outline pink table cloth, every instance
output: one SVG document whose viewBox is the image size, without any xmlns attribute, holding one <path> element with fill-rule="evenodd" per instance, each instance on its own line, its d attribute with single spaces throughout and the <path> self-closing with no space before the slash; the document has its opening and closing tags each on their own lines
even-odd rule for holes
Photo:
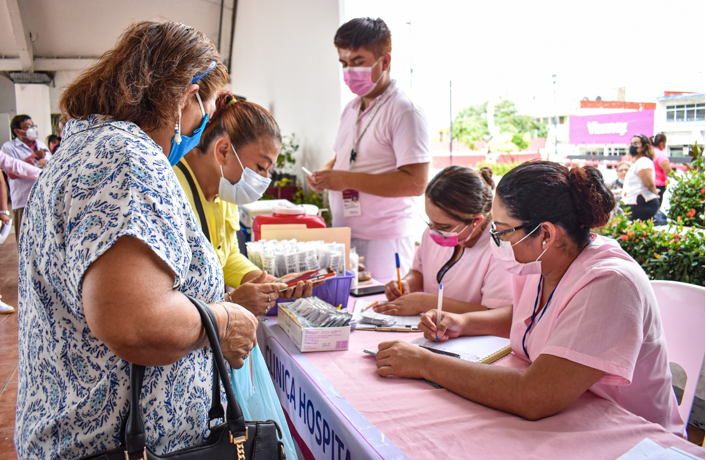
<svg viewBox="0 0 706 460">
<path fill-rule="evenodd" d="M 311 374 L 321 373 L 316 379 L 321 380 L 322 376 L 334 387 L 340 397 L 330 398 L 330 403 L 337 406 L 337 416 L 350 420 L 363 417 L 373 425 L 373 429 L 357 435 L 376 441 L 381 437 L 397 446 L 408 458 L 424 460 L 442 458 L 515 459 L 519 457 L 543 459 L 615 459 L 629 450 L 646 437 L 665 447 L 676 447 L 704 459 L 703 449 L 628 411 L 613 403 L 588 392 L 559 414 L 533 422 L 471 402 L 444 389 L 435 389 L 423 381 L 378 377 L 374 357 L 362 353 L 364 349 L 376 350 L 379 342 L 395 339 L 412 340 L 422 334 L 356 331 L 351 334 L 349 350 L 336 352 L 300 353 L 272 320 L 262 324 L 259 336 L 260 343 L 275 333 L 294 361 L 313 368 Z M 495 364 L 524 369 L 528 364 L 511 354 Z M 384 453 L 372 451 L 352 453 L 351 458 L 387 458 Z M 317 458 L 338 458 L 334 457 L 313 455 Z"/>
</svg>

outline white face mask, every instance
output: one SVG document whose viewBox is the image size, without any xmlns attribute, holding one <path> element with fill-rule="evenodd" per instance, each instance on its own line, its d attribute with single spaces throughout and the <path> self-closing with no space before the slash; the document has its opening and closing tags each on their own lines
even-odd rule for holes
<svg viewBox="0 0 706 460">
<path fill-rule="evenodd" d="M 234 153 L 243 171 L 240 180 L 235 184 L 233 184 L 225 178 L 223 171 L 223 167 L 221 166 L 222 177 L 220 178 L 219 189 L 219 196 L 222 200 L 239 205 L 249 204 L 260 199 L 271 183 L 271 179 L 262 177 L 249 168 L 245 168 L 239 158 L 237 153 L 231 143 L 231 146 Z"/>
<path fill-rule="evenodd" d="M 37 140 L 39 137 L 38 129 L 36 126 L 32 126 L 25 130 L 25 137 L 32 141 Z"/>
<path fill-rule="evenodd" d="M 501 267 L 513 275 L 524 276 L 542 274 L 541 269 L 541 264 L 540 259 L 547 249 L 546 247 L 534 262 L 526 263 L 521 263 L 516 260 L 514 253 L 513 247 L 523 241 L 538 229 L 542 225 L 540 224 L 520 240 L 513 244 L 507 241 L 501 241 L 499 246 L 491 239 L 489 242 L 494 259 L 498 262 Z"/>
</svg>

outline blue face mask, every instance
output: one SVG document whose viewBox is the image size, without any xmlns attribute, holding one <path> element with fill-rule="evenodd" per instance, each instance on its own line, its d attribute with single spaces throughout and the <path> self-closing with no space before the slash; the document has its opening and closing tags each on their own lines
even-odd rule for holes
<svg viewBox="0 0 706 460">
<path fill-rule="evenodd" d="M 180 134 L 181 126 L 181 109 L 179 113 L 179 122 L 172 141 L 172 146 L 168 156 L 168 160 L 171 166 L 175 166 L 185 155 L 199 144 L 201 136 L 209 119 L 208 115 L 205 111 L 199 93 L 194 94 L 198 101 L 203 117 L 201 125 L 189 136 Z"/>
</svg>

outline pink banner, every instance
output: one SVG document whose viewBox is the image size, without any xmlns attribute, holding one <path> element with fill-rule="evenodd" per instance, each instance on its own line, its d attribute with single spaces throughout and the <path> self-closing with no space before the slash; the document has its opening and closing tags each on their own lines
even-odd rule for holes
<svg viewBox="0 0 706 460">
<path fill-rule="evenodd" d="M 629 145 L 631 137 L 637 134 L 642 134 L 649 137 L 653 136 L 654 126 L 654 110 L 644 110 L 638 111 L 603 115 L 583 116 L 569 116 L 570 144 L 620 144 Z"/>
</svg>

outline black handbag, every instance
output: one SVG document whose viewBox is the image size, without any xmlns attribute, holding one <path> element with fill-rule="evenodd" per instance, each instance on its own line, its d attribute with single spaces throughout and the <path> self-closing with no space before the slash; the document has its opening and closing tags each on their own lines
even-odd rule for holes
<svg viewBox="0 0 706 460">
<path fill-rule="evenodd" d="M 240 407 L 235 397 L 226 368 L 216 328 L 216 319 L 210 308 L 200 300 L 188 297 L 198 310 L 213 351 L 214 371 L 212 393 L 212 403 L 209 413 L 209 428 L 213 420 L 226 418 L 224 422 L 210 429 L 210 434 L 203 444 L 186 448 L 159 456 L 146 447 L 146 439 L 143 421 L 140 413 L 139 402 L 145 366 L 130 364 L 130 392 L 129 411 L 121 431 L 121 446 L 109 451 L 85 457 L 81 460 L 157 460 L 161 459 L 178 460 L 194 460 L 198 459 L 219 460 L 285 460 L 284 444 L 280 441 L 282 434 L 276 421 L 245 421 Z M 220 382 L 222 382 L 227 396 L 227 411 L 224 410 L 220 400 Z"/>
</svg>

